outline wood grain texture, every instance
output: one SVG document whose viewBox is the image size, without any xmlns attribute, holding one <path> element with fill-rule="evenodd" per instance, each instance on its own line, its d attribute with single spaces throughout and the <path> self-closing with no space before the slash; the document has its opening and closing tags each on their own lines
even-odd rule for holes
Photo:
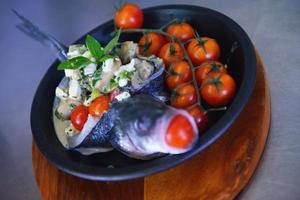
<svg viewBox="0 0 300 200">
<path fill-rule="evenodd" d="M 91 181 L 72 176 L 61 171 L 54 167 L 40 152 L 38 148 L 33 141 L 32 152 L 33 168 L 38 186 L 41 193 L 42 198 L 46 200 L 94 200 L 98 199 L 105 200 L 124 200 L 143 199 L 143 179 L 138 179 L 129 181 L 115 182 L 103 182 Z"/>
<path fill-rule="evenodd" d="M 267 79 L 265 73 L 262 62 L 258 54 L 258 67 L 256 85 L 252 97 L 243 111 L 236 121 L 225 135 L 198 155 L 186 162 L 172 169 L 143 179 L 121 182 L 99 182 L 84 180 L 67 174 L 57 169 L 46 160 L 44 156 L 40 153 L 34 142 L 32 148 L 33 167 L 37 183 L 43 199 L 73 200 L 92 199 L 110 200 L 121 199 L 174 200 L 229 200 L 234 199 L 239 192 L 243 189 L 251 177 L 258 163 L 263 151 L 269 130 L 270 120 L 270 97 Z"/>
</svg>

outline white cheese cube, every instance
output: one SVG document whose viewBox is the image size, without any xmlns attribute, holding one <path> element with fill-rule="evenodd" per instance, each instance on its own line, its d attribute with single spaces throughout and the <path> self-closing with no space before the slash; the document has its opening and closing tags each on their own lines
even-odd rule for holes
<svg viewBox="0 0 300 200">
<path fill-rule="evenodd" d="M 122 78 L 124 79 L 120 79 L 118 82 L 119 86 L 122 87 L 126 86 L 128 83 L 128 79 Z"/>
<path fill-rule="evenodd" d="M 111 71 L 113 67 L 114 63 L 114 59 L 112 58 L 106 60 L 105 61 L 102 66 L 103 72 L 105 72 L 106 73 Z"/>
<path fill-rule="evenodd" d="M 82 56 L 87 58 L 90 59 L 92 58 L 92 56 L 90 52 L 91 51 L 85 51 L 82 55 Z"/>
<path fill-rule="evenodd" d="M 69 97 L 76 100 L 81 99 L 81 94 L 82 92 L 78 81 L 76 80 L 71 79 L 69 83 Z"/>
<path fill-rule="evenodd" d="M 96 58 L 92 57 L 89 59 L 93 62 L 96 62 Z"/>
<path fill-rule="evenodd" d="M 80 74 L 79 70 L 67 69 L 65 69 L 65 76 L 70 78 L 76 80 L 80 79 Z"/>
<path fill-rule="evenodd" d="M 87 51 L 87 47 L 86 49 L 85 45 L 81 44 L 72 44 L 74 45 L 70 45 L 68 51 L 68 52 L 79 51 L 81 55 L 84 51 Z"/>
<path fill-rule="evenodd" d="M 55 93 L 58 98 L 63 99 L 67 99 L 68 95 L 67 93 L 60 88 L 58 87 L 56 87 Z"/>
<path fill-rule="evenodd" d="M 90 75 L 94 73 L 96 69 L 97 65 L 95 63 L 91 63 L 89 64 L 85 67 L 84 68 L 84 75 Z"/>
<path fill-rule="evenodd" d="M 131 72 L 135 70 L 135 66 L 134 68 L 135 63 L 135 59 L 133 59 L 130 61 L 131 62 L 127 64 L 120 67 L 122 68 L 126 71 Z"/>
<path fill-rule="evenodd" d="M 73 50 L 75 51 L 68 52 L 67 55 L 68 59 L 69 59 L 79 56 L 80 54 L 79 50 Z"/>
<path fill-rule="evenodd" d="M 64 70 L 65 72 L 65 76 L 68 77 L 72 77 L 72 76 L 74 72 L 74 70 L 70 69 L 66 69 Z"/>
<path fill-rule="evenodd" d="M 119 69 L 114 72 L 115 77 L 116 76 L 120 76 L 118 75 L 123 71 L 125 71 L 130 72 L 135 71 L 135 66 L 134 68 L 135 62 L 135 60 L 133 59 L 130 61 L 131 62 L 125 65 L 122 65 Z"/>
</svg>

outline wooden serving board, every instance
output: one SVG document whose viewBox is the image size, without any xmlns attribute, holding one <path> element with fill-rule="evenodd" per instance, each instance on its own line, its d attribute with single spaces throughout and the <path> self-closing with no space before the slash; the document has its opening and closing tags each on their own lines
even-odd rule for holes
<svg viewBox="0 0 300 200">
<path fill-rule="evenodd" d="M 32 146 L 32 157 L 33 167 L 37 183 L 43 199 L 47 200 L 51 199 L 60 200 L 93 200 L 97 199 L 106 200 L 140 200 L 140 199 L 153 200 L 230 200 L 235 198 L 240 191 L 244 188 L 251 177 L 262 155 L 269 130 L 270 120 L 270 95 L 266 76 L 261 58 L 257 54 L 258 64 L 257 77 L 255 89 L 249 102 L 241 114 L 225 135 L 198 155 L 186 162 L 176 167 L 161 173 L 143 178 L 135 180 L 119 182 L 98 182 L 81 179 L 67 174 L 59 170 L 49 163 L 46 159 L 40 152 L 34 142 Z"/>
</svg>

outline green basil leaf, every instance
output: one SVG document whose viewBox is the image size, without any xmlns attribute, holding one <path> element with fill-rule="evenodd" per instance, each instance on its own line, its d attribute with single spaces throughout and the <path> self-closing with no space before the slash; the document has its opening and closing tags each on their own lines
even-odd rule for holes
<svg viewBox="0 0 300 200">
<path fill-rule="evenodd" d="M 103 56 L 104 52 L 104 51 L 105 50 L 101 49 L 101 45 L 100 44 L 96 39 L 89 35 L 87 35 L 86 38 L 86 45 L 88 49 L 92 55 L 94 57 L 98 60 Z"/>
<path fill-rule="evenodd" d="M 117 80 L 112 79 L 110 82 L 110 90 L 112 90 L 118 87 L 119 85 L 117 84 L 119 83 L 115 81 Z"/>
<path fill-rule="evenodd" d="M 117 44 L 121 33 L 121 29 L 119 29 L 112 40 L 105 46 L 104 50 L 105 54 L 109 54 Z"/>
<path fill-rule="evenodd" d="M 105 55 L 99 59 L 99 62 L 103 62 L 108 59 L 113 58 L 115 57 L 110 55 L 109 55 Z"/>
<path fill-rule="evenodd" d="M 68 105 L 70 109 L 73 109 L 77 107 L 76 104 L 72 103 L 71 103 Z"/>
<path fill-rule="evenodd" d="M 87 58 L 82 56 L 77 56 L 79 57 L 75 57 L 69 60 L 67 60 L 59 64 L 57 68 L 58 70 L 71 69 L 77 69 L 83 66 L 85 66 L 91 63 L 91 62 L 92 61 Z"/>
<path fill-rule="evenodd" d="M 94 87 L 97 81 L 101 79 L 102 72 L 102 68 L 100 68 L 96 70 L 93 75 L 92 80 L 92 86 Z"/>
</svg>

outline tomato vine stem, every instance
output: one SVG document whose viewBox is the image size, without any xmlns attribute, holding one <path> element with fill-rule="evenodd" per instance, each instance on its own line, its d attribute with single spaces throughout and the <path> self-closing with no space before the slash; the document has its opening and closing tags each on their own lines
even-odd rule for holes
<svg viewBox="0 0 300 200">
<path fill-rule="evenodd" d="M 181 21 L 177 18 L 174 19 L 160 27 L 160 28 L 158 29 L 162 31 L 170 25 L 174 23 L 178 23 Z"/>
</svg>

